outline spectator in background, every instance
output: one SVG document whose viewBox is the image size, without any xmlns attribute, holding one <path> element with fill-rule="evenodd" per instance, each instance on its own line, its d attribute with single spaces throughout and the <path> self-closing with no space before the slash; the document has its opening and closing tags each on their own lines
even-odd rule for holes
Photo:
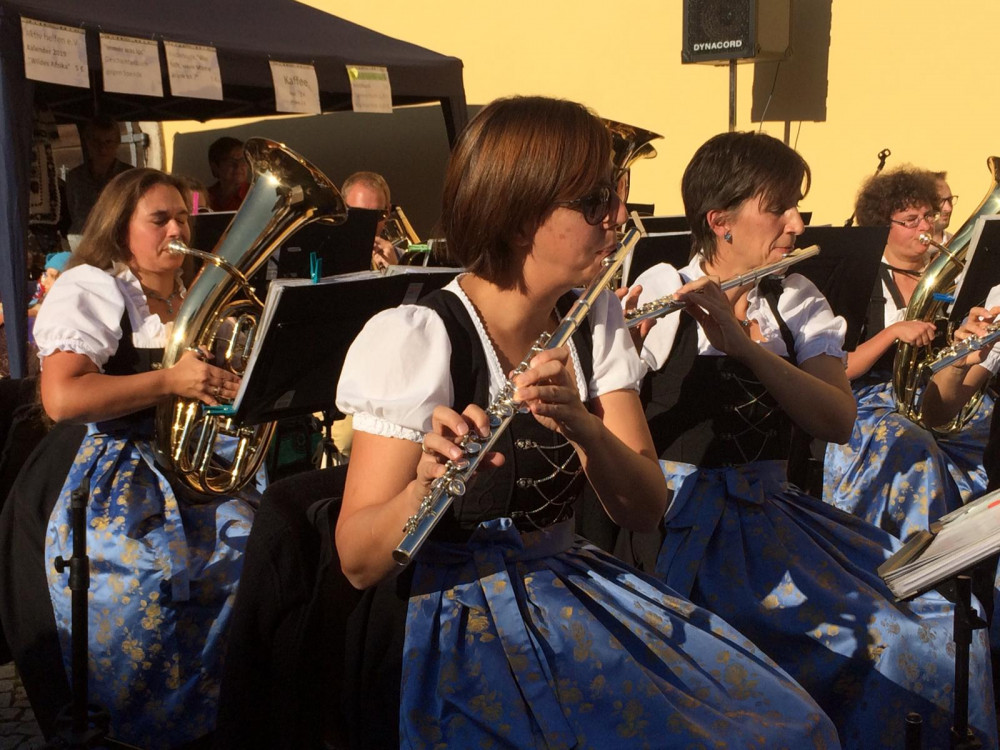
<svg viewBox="0 0 1000 750">
<path fill-rule="evenodd" d="M 120 128 L 118 122 L 106 117 L 100 117 L 89 121 L 81 127 L 81 144 L 83 152 L 83 163 L 68 172 L 66 180 L 66 201 L 70 221 L 68 234 L 81 234 L 88 215 L 105 185 L 115 176 L 131 168 L 130 164 L 120 161 L 117 157 L 118 148 L 121 143 Z"/>
<path fill-rule="evenodd" d="M 37 282 L 36 289 L 29 303 L 27 316 L 32 317 L 37 315 L 40 305 L 56 280 L 61 273 L 72 256 L 68 251 L 47 254 L 45 261 L 45 267 Z"/>
<path fill-rule="evenodd" d="M 181 178 L 187 188 L 187 194 L 185 197 L 189 204 L 192 215 L 200 213 L 212 212 L 208 189 L 204 183 L 196 178 L 185 176 Z"/>
<path fill-rule="evenodd" d="M 933 239 L 939 243 L 946 243 L 952 238 L 953 234 L 946 231 L 950 223 L 954 205 L 957 199 L 953 194 L 947 182 L 947 172 L 942 171 L 933 173 L 936 181 L 937 192 L 940 204 L 938 221 L 935 222 L 933 229 Z"/>
<path fill-rule="evenodd" d="M 362 171 L 350 175 L 343 184 L 341 192 L 347 207 L 380 210 L 384 212 L 384 216 L 377 226 L 372 255 L 371 270 L 383 270 L 389 265 L 398 264 L 399 258 L 395 248 L 390 242 L 381 236 L 385 225 L 385 220 L 392 208 L 389 186 L 384 178 L 378 173 Z"/>
<path fill-rule="evenodd" d="M 213 211 L 233 211 L 238 210 L 249 189 L 248 174 L 248 164 L 244 156 L 243 143 L 236 138 L 225 136 L 213 141 L 208 152 L 208 157 L 212 174 L 217 181 L 208 188 L 209 207 Z"/>
</svg>

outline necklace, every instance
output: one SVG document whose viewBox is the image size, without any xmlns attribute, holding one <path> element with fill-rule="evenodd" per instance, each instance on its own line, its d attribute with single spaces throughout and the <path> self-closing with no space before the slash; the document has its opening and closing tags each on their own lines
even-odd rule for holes
<svg viewBox="0 0 1000 750">
<path fill-rule="evenodd" d="M 167 306 L 168 314 L 174 314 L 173 301 L 178 295 L 180 291 L 176 283 L 171 293 L 165 297 L 150 289 L 144 285 L 140 285 L 147 297 L 163 302 Z"/>
</svg>

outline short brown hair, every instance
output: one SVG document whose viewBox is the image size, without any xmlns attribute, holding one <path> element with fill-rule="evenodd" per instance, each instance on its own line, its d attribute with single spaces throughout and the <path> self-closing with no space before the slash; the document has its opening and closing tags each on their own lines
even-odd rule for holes
<svg viewBox="0 0 1000 750">
<path fill-rule="evenodd" d="M 859 226 L 889 226 L 892 215 L 896 212 L 927 205 L 936 211 L 940 208 L 935 175 L 930 171 L 906 165 L 867 178 L 857 197 L 855 212 Z"/>
<path fill-rule="evenodd" d="M 576 199 L 603 182 L 612 183 L 611 135 L 600 119 L 580 103 L 542 97 L 510 97 L 496 100 L 483 109 L 460 135 L 449 162 L 444 183 L 442 222 L 450 259 L 488 281 L 506 289 L 521 285 L 521 258 L 513 243 L 520 235 L 532 236 L 557 202 Z"/>
<path fill-rule="evenodd" d="M 808 192 L 811 179 L 810 167 L 799 154 L 781 141 L 766 134 L 755 132 L 729 132 L 715 136 L 699 147 L 686 168 L 682 178 L 682 193 L 686 216 L 691 229 L 693 252 L 701 251 L 710 262 L 714 257 L 717 239 L 706 216 L 711 210 L 734 211 L 748 199 L 758 196 L 770 208 L 785 208 L 796 205 Z"/>
<path fill-rule="evenodd" d="M 128 263 L 131 257 L 131 252 L 128 246 L 128 231 L 131 219 L 140 200 L 152 187 L 162 184 L 174 187 L 187 202 L 187 188 L 182 179 L 155 169 L 147 168 L 136 168 L 120 173 L 105 186 L 87 218 L 80 243 L 66 267 L 87 264 L 109 271 L 115 262 Z"/>
</svg>

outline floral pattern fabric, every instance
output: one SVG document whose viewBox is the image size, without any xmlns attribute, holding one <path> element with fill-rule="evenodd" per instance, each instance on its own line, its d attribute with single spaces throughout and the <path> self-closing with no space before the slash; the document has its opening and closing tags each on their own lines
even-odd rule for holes
<svg viewBox="0 0 1000 750">
<path fill-rule="evenodd" d="M 252 506 L 240 498 L 199 499 L 195 504 L 174 489 L 155 465 L 147 442 L 92 431 L 84 440 L 51 515 L 46 538 L 46 561 L 52 602 L 67 672 L 71 663 L 71 595 L 67 574 L 54 571 L 54 559 L 72 557 L 71 494 L 79 485 L 89 489 L 86 512 L 90 581 L 88 614 L 90 699 L 110 711 L 114 738 L 151 750 L 174 748 L 210 732 L 214 726 L 226 631 L 241 569 L 243 551 L 253 518 Z"/>
<path fill-rule="evenodd" d="M 843 445 L 829 444 L 824 463 L 824 500 L 885 530 L 904 541 L 914 533 L 928 528 L 930 523 L 986 491 L 987 479 L 983 464 L 983 453 L 989 434 L 993 400 L 987 395 L 968 424 L 960 432 L 947 436 L 937 436 L 896 412 L 892 386 L 886 382 L 857 389 L 858 416 L 849 442 Z"/>
<path fill-rule="evenodd" d="M 896 538 L 866 522 L 806 495 L 787 483 L 784 462 L 770 461 L 723 469 L 700 469 L 687 463 L 663 461 L 663 470 L 675 494 L 665 519 L 666 533 L 656 570 L 677 591 L 727 620 L 785 669 L 814 698 L 836 724 L 844 748 L 902 747 L 905 715 L 914 710 L 922 715 L 925 747 L 948 747 L 954 686 L 953 605 L 933 592 L 898 604 L 875 571 L 901 544 Z M 998 746 L 988 640 L 984 630 L 976 630 L 972 641 L 970 664 L 970 725 L 986 749 Z"/>
<path fill-rule="evenodd" d="M 428 541 L 416 561 L 408 608 L 403 658 L 400 745 L 409 748 L 452 747 L 574 748 L 707 747 L 838 748 L 835 730 L 813 700 L 749 641 L 718 618 L 574 536 L 569 521 L 533 533 L 519 532 L 507 518 L 482 523 L 467 546 Z"/>
</svg>

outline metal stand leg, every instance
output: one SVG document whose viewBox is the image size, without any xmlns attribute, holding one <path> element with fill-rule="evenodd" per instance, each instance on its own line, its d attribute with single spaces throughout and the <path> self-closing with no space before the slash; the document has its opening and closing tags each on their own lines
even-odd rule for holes
<svg viewBox="0 0 1000 750">
<path fill-rule="evenodd" d="M 955 666 L 955 686 L 951 746 L 952 750 L 974 750 L 982 747 L 981 743 L 976 739 L 968 725 L 970 658 L 970 649 L 973 631 L 985 627 L 985 623 L 973 613 L 971 601 L 971 576 L 961 575 L 956 578 L 956 601 L 954 623 L 954 640 L 956 645 Z"/>
</svg>

